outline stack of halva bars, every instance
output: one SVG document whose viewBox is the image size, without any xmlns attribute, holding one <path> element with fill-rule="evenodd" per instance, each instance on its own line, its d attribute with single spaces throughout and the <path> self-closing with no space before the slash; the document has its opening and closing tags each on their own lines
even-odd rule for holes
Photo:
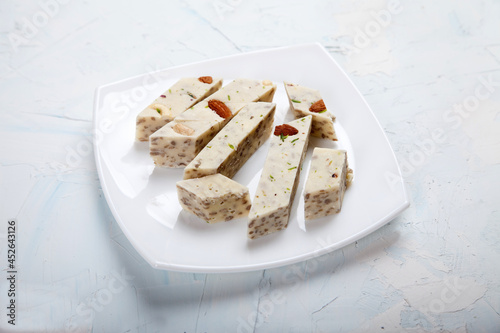
<svg viewBox="0 0 500 333">
<path fill-rule="evenodd" d="M 247 217 L 247 237 L 254 239 L 287 228 L 290 217 L 290 212 L 298 185 L 303 162 L 308 148 L 310 136 L 336 141 L 334 122 L 335 118 L 326 107 L 319 91 L 284 81 L 284 85 L 295 120 L 274 126 L 276 104 L 272 102 L 277 86 L 269 80 L 237 79 L 222 87 L 222 79 L 203 76 L 198 78 L 183 78 L 163 93 L 136 117 L 136 140 L 149 142 L 150 155 L 157 167 L 184 168 L 183 179 L 176 183 L 179 202 L 184 209 L 208 223 L 213 223 Z M 304 191 L 304 216 L 307 221 L 340 212 L 345 191 L 352 179 L 352 170 L 348 168 L 347 153 L 343 150 L 315 147 L 313 153 Z M 267 155 L 253 201 L 250 197 L 248 188 L 232 179 L 238 170 L 271 137 Z"/>
</svg>

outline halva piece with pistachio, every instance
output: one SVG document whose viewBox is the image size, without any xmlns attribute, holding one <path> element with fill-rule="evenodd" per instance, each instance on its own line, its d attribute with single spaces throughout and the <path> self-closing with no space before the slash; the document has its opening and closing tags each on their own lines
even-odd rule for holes
<svg viewBox="0 0 500 333">
<path fill-rule="evenodd" d="M 252 155 L 268 138 L 272 130 L 276 105 L 274 103 L 260 102 L 254 102 L 246 105 L 201 151 L 194 160 L 190 162 L 184 171 L 184 179 L 197 178 L 212 174 L 220 173 L 230 178 L 237 172 Z"/>
<path fill-rule="evenodd" d="M 310 115 L 313 117 L 311 135 L 317 137 L 336 141 L 337 138 L 333 122 L 335 118 L 326 107 L 326 106 L 318 90 L 305 87 L 292 83 L 284 82 L 285 89 L 289 100 L 290 106 L 296 119 Z"/>
<path fill-rule="evenodd" d="M 256 80 L 243 78 L 239 78 L 228 84 L 211 96 L 212 99 L 216 99 L 226 103 L 229 102 L 244 102 L 246 103 L 259 101 L 268 102 L 272 102 L 276 88 L 275 84 L 268 80 Z"/>
<path fill-rule="evenodd" d="M 352 178 L 352 171 L 348 166 L 347 155 L 346 151 L 334 149 L 316 147 L 313 152 L 311 163 L 305 187 L 304 196 L 304 204 L 305 219 L 309 220 L 333 214 L 340 212 L 345 191 Z"/>
<path fill-rule="evenodd" d="M 228 221 L 237 218 L 247 216 L 251 207 L 251 203 L 248 188 L 220 174 L 215 174 L 204 177 L 180 181 L 175 185 L 177 186 L 178 198 L 182 207 L 208 223 L 214 223 L 222 221 Z"/>
<path fill-rule="evenodd" d="M 307 116 L 282 125 L 276 126 L 272 136 L 269 149 L 258 185 L 249 216 L 248 229 L 248 238 L 253 239 L 287 228 L 290 215 L 290 211 L 298 184 L 302 162 L 307 149 L 312 120 L 312 116 Z"/>
</svg>

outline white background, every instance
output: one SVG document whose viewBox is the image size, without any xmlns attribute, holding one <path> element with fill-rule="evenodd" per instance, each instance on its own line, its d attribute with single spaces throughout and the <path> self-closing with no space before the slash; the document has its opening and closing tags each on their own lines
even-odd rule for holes
<svg viewBox="0 0 500 333">
<path fill-rule="evenodd" d="M 74 0 L 16 1 L 3 1 L 0 11 L 0 268 L 1 331 L 38 332 L 86 331 L 101 332 L 330 332 L 335 331 L 492 332 L 500 329 L 499 239 L 500 231 L 500 3 L 494 0 L 458 2 L 450 0 L 436 1 L 267 1 L 232 0 L 208 1 L 91 2 Z M 412 206 L 389 224 L 364 239 L 328 255 L 290 266 L 239 274 L 190 274 L 154 270 L 138 255 L 115 222 L 102 195 L 91 148 L 94 89 L 100 85 L 163 68 L 260 49 L 320 41 L 345 70 L 367 100 L 387 134 L 403 170 Z M 17 219 L 17 245 L 16 326 L 7 324 L 7 220 Z"/>
</svg>

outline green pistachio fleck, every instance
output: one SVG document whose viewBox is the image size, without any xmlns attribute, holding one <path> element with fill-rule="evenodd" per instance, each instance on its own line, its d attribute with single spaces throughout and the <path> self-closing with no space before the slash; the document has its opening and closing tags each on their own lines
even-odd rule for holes
<svg viewBox="0 0 500 333">
<path fill-rule="evenodd" d="M 301 101 L 296 100 L 292 99 L 291 101 L 295 103 L 301 103 Z"/>
<path fill-rule="evenodd" d="M 235 149 L 233 145 L 232 144 L 228 144 L 229 147 L 234 150 Z"/>
<path fill-rule="evenodd" d="M 211 146 L 206 146 L 210 149 L 213 147 Z"/>
<path fill-rule="evenodd" d="M 293 140 L 290 142 L 293 143 L 299 139 L 300 138 L 297 138 Z"/>
<path fill-rule="evenodd" d="M 291 163 L 287 162 L 288 165 L 291 165 Z"/>
<path fill-rule="evenodd" d="M 261 117 L 263 117 L 262 113 L 260 116 Z"/>
<path fill-rule="evenodd" d="M 160 108 L 156 108 L 156 110 L 161 116 L 162 113 Z"/>
<path fill-rule="evenodd" d="M 295 167 L 292 167 L 288 169 L 289 171 L 297 168 L 297 166 L 293 166 Z"/>
<path fill-rule="evenodd" d="M 280 138 L 283 143 L 284 141 L 288 136 L 289 135 L 286 135 L 280 134 Z"/>
<path fill-rule="evenodd" d="M 168 93 L 171 93 L 171 89 L 167 90 L 170 92 Z"/>
<path fill-rule="evenodd" d="M 290 188 L 285 188 L 289 191 L 290 191 Z"/>
<path fill-rule="evenodd" d="M 317 113 L 323 113 L 327 111 L 326 109 L 324 110 Z"/>
<path fill-rule="evenodd" d="M 230 95 L 227 96 L 228 100 L 231 100 Z"/>
<path fill-rule="evenodd" d="M 275 179 L 272 175 L 268 176 L 270 177 L 271 181 L 275 181 Z"/>
</svg>

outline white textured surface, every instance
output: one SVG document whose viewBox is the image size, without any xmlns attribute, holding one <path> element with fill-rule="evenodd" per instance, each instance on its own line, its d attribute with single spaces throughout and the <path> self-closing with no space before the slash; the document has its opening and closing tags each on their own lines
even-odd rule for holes
<svg viewBox="0 0 500 333">
<path fill-rule="evenodd" d="M 168 1 L 153 1 L 145 3 L 60 1 L 3 2 L 0 12 L 0 164 L 0 215 L 1 221 L 0 267 L 6 272 L 6 221 L 16 217 L 18 225 L 17 331 L 170 332 L 212 332 L 229 331 L 252 332 L 411 331 L 494 332 L 500 329 L 500 285 L 498 281 L 500 249 L 500 133 L 500 2 L 493 0 L 458 3 L 454 1 L 319 1 L 307 4 L 303 1 Z M 153 270 L 135 251 L 115 223 L 102 196 L 91 149 L 92 104 L 95 86 L 162 68 L 268 47 L 319 41 L 345 69 L 366 98 L 387 133 L 403 169 L 412 202 L 411 207 L 391 223 L 366 238 L 339 251 L 300 264 L 256 272 L 222 275 L 186 274 Z M 0 300 L 5 310 L 7 296 L 5 277 L 0 277 Z M 13 331 L 2 311 L 0 331 Z M 39 25 L 27 32 L 27 21 Z"/>
</svg>

